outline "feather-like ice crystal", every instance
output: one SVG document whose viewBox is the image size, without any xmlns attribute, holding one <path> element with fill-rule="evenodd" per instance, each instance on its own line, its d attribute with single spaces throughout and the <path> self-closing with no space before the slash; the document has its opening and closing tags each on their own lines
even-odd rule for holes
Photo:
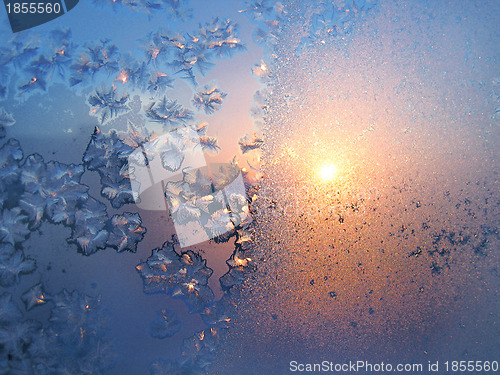
<svg viewBox="0 0 500 375">
<path fill-rule="evenodd" d="M 114 87 L 106 88 L 104 87 L 100 90 L 96 89 L 95 93 L 88 98 L 88 102 L 93 108 L 90 113 L 98 116 L 100 124 L 101 124 L 121 113 L 131 109 L 126 104 L 130 95 L 124 94 L 120 96 L 116 93 L 116 88 Z"/>
<path fill-rule="evenodd" d="M 126 212 L 120 215 L 114 215 L 111 219 L 111 225 L 110 234 L 107 242 L 108 246 L 115 248 L 119 252 L 128 251 L 133 252 L 137 252 L 137 245 L 143 238 L 147 230 L 142 225 L 142 221 L 139 214 Z"/>
<path fill-rule="evenodd" d="M 75 223 L 72 229 L 72 234 L 68 241 L 68 242 L 77 244 L 80 252 L 85 255 L 89 255 L 94 253 L 100 249 L 104 249 L 109 236 L 106 226 L 108 218 L 105 205 L 93 198 L 89 198 L 75 214 Z"/>
<path fill-rule="evenodd" d="M 5 242 L 13 245 L 20 242 L 24 241 L 31 232 L 29 228 L 28 217 L 22 214 L 20 207 L 15 207 L 11 209 L 4 209 L 0 216 L 0 242 Z"/>
<path fill-rule="evenodd" d="M 38 283 L 25 292 L 21 297 L 21 299 L 25 305 L 27 312 L 37 306 L 43 305 L 48 302 L 49 297 L 44 290 L 42 283 Z"/>
<path fill-rule="evenodd" d="M 190 111 L 184 108 L 174 100 L 168 100 L 164 95 L 163 99 L 150 103 L 148 107 L 145 109 L 147 117 L 153 121 L 162 124 L 165 130 L 169 131 L 175 129 L 176 127 L 185 123 L 193 118 L 193 113 Z"/>
<path fill-rule="evenodd" d="M 240 150 L 241 148 L 242 153 L 246 153 L 252 150 L 259 149 L 263 144 L 264 143 L 262 137 L 256 132 L 254 131 L 248 134 L 247 134 L 239 140 Z"/>
<path fill-rule="evenodd" d="M 149 324 L 149 332 L 152 337 L 160 339 L 166 338 L 172 336 L 179 331 L 181 327 L 181 323 L 178 318 L 176 313 L 174 311 L 166 309 L 162 309 L 157 313 L 157 317 Z"/>
<path fill-rule="evenodd" d="M 211 114 L 217 111 L 221 108 L 223 100 L 228 95 L 215 86 L 205 86 L 204 88 L 196 93 L 192 101 L 195 107 L 200 110 L 204 110 L 206 114 Z"/>
<path fill-rule="evenodd" d="M 191 313 L 200 311 L 213 300 L 213 293 L 207 284 L 208 280 L 212 273 L 212 270 L 206 266 L 206 261 L 199 255 L 191 251 L 184 252 L 179 255 L 175 250 L 172 242 L 166 242 L 162 248 L 153 250 L 152 255 L 148 258 L 146 262 L 140 263 L 136 268 L 143 280 L 144 290 L 147 293 L 157 293 L 162 292 L 177 298 L 181 298 L 188 306 Z"/>
<path fill-rule="evenodd" d="M 0 244 L 0 285 L 4 287 L 9 287 L 20 281 L 19 280 L 20 275 L 32 273 L 36 268 L 36 261 L 30 258 L 26 258 L 21 250 L 17 250 L 9 244 Z"/>
</svg>

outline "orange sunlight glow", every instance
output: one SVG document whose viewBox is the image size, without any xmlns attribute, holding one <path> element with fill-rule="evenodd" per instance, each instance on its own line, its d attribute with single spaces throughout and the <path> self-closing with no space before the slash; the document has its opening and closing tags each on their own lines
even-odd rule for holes
<svg viewBox="0 0 500 375">
<path fill-rule="evenodd" d="M 328 182 L 333 180 L 336 176 L 338 172 L 338 168 L 333 164 L 324 164 L 319 168 L 317 173 L 319 178 L 324 182 Z"/>
</svg>

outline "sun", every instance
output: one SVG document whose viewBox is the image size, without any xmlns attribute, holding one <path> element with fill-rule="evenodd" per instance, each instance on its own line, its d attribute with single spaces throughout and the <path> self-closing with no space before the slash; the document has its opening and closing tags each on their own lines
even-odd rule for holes
<svg viewBox="0 0 500 375">
<path fill-rule="evenodd" d="M 318 168 L 318 177 L 324 182 L 328 182 L 333 180 L 336 176 L 338 172 L 338 168 L 333 164 L 324 164 Z"/>
</svg>

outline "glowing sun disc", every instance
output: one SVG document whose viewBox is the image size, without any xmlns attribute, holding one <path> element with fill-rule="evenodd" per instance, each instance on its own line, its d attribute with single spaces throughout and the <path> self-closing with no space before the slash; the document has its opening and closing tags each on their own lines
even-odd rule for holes
<svg viewBox="0 0 500 375">
<path fill-rule="evenodd" d="M 318 171 L 318 175 L 321 180 L 326 182 L 330 181 L 334 179 L 338 171 L 337 167 L 335 165 L 331 164 L 326 164 L 322 166 L 321 166 Z"/>
</svg>

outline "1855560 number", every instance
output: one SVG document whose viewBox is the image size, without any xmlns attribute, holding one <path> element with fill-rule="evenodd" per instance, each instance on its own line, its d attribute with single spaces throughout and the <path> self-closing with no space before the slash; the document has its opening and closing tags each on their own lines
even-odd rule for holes
<svg viewBox="0 0 500 375">
<path fill-rule="evenodd" d="M 15 14 L 51 14 L 53 13 L 58 14 L 62 12 L 61 3 L 55 3 L 53 4 L 49 2 L 45 3 L 45 2 L 32 3 L 34 2 L 27 3 L 17 2 L 12 3 L 8 2 L 10 3 L 6 3 L 7 12 Z"/>
<path fill-rule="evenodd" d="M 445 364 L 446 371 L 457 372 L 492 372 L 497 373 L 500 364 L 496 361 L 447 361 L 443 363 Z"/>
</svg>

